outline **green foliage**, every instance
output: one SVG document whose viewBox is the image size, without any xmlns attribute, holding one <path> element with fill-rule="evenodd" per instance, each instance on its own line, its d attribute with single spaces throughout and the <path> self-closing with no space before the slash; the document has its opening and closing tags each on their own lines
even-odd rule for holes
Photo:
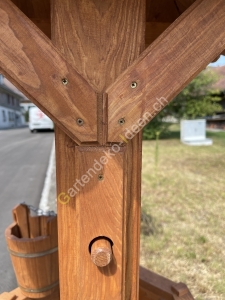
<svg viewBox="0 0 225 300">
<path fill-rule="evenodd" d="M 177 118 L 178 120 L 183 119 L 190 119 L 201 118 L 214 115 L 217 112 L 222 111 L 222 106 L 218 103 L 221 101 L 221 97 L 219 95 L 219 91 L 213 88 L 214 83 L 218 80 L 217 75 L 210 69 L 206 69 L 197 76 L 188 86 L 183 89 L 177 97 L 166 107 L 144 128 L 143 133 L 143 139 L 147 140 L 152 139 L 156 139 L 157 136 L 162 137 L 169 133 L 169 129 L 170 123 L 163 122 L 163 118 L 170 116 Z"/>
<path fill-rule="evenodd" d="M 171 125 L 170 123 L 162 122 L 162 119 L 165 114 L 163 110 L 161 113 L 154 118 L 151 122 L 146 125 L 143 131 L 143 139 L 145 140 L 156 139 L 156 138 L 164 136 L 169 133 L 169 126 Z"/>
<path fill-rule="evenodd" d="M 222 110 L 221 105 L 217 102 L 221 101 L 221 97 L 219 97 L 219 91 L 214 89 L 213 85 L 218 79 L 216 74 L 210 69 L 207 69 L 202 72 L 185 88 L 181 92 L 168 106 L 167 113 L 179 119 L 193 119 L 201 117 L 211 116 L 218 112 Z"/>
</svg>

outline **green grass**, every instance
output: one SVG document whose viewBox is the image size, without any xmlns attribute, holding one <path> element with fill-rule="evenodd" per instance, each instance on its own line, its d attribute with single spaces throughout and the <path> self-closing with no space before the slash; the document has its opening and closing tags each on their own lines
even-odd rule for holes
<svg viewBox="0 0 225 300">
<path fill-rule="evenodd" d="M 142 206 L 141 262 L 146 267 L 158 273 L 175 281 L 182 281 L 186 283 L 197 300 L 220 300 L 225 299 L 225 173 L 225 132 L 211 133 L 206 135 L 214 140 L 213 146 L 197 147 L 192 147 L 181 144 L 179 140 L 179 131 L 177 126 L 172 126 L 172 133 L 169 138 L 159 141 L 158 165 L 155 164 L 155 141 L 143 141 L 143 148 Z"/>
</svg>

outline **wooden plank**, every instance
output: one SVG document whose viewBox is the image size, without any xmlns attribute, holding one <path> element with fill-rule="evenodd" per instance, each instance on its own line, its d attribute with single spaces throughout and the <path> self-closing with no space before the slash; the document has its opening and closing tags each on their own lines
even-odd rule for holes
<svg viewBox="0 0 225 300">
<path fill-rule="evenodd" d="M 161 300 L 159 299 L 168 300 L 194 300 L 194 299 L 186 285 L 182 283 L 176 283 L 170 280 L 142 267 L 140 267 L 140 290 L 139 299 L 142 300 Z"/>
<path fill-rule="evenodd" d="M 79 74 L 64 58 L 43 33 L 14 5 L 8 0 L 0 0 L 0 68 L 5 76 L 20 90 L 43 111 L 63 130 L 73 139 L 78 143 L 83 142 L 97 141 L 97 98 L 95 92 Z M 68 84 L 65 86 L 62 82 L 63 78 L 68 78 Z M 78 124 L 79 119 L 83 120 L 83 124 Z"/>
<path fill-rule="evenodd" d="M 165 278 L 142 267 L 140 267 L 140 291 L 146 291 L 156 296 L 154 297 L 163 297 L 163 299 L 168 300 L 172 300 L 173 298 L 171 288 L 173 282 Z"/>
<path fill-rule="evenodd" d="M 139 263 L 140 207 L 141 134 L 126 146 L 126 158 L 124 158 L 124 166 L 118 169 L 120 178 L 115 178 L 112 173 L 112 180 L 120 181 L 119 185 L 123 184 L 123 198 L 119 192 L 117 197 L 124 204 L 122 213 L 122 204 L 118 202 L 118 207 L 124 218 L 123 228 L 121 233 L 121 214 L 112 215 L 110 203 L 115 196 L 114 192 L 107 197 L 107 201 L 96 195 L 97 186 L 83 194 L 72 197 L 67 204 L 59 204 L 58 210 L 59 226 L 59 246 L 61 299 L 71 300 L 75 298 L 80 300 L 89 299 L 138 299 Z M 106 87 L 113 82 L 118 75 L 130 65 L 133 60 L 137 58 L 144 46 L 145 6 L 143 0 L 111 1 L 74 1 L 70 0 L 64 1 L 55 0 L 53 3 L 52 30 L 54 42 L 64 54 L 66 58 L 75 64 L 79 71 L 98 92 L 99 96 L 99 140 L 104 145 L 106 123 L 107 97 L 100 97 Z M 81 252 L 79 242 L 86 247 L 84 231 L 87 223 L 87 231 L 90 236 L 90 222 L 93 226 L 92 231 L 93 236 L 106 231 L 115 240 L 119 239 L 113 233 L 111 229 L 102 222 L 96 226 L 92 223 L 92 217 L 87 221 L 82 203 L 86 204 L 85 197 L 92 199 L 87 211 L 96 208 L 95 215 L 99 214 L 99 220 L 106 219 L 110 215 L 110 223 L 113 227 L 112 218 L 119 228 L 114 231 L 122 238 L 119 245 L 115 244 L 118 250 L 115 250 L 119 268 L 110 276 L 103 276 L 108 270 L 98 272 L 92 264 L 90 256 L 87 262 L 82 256 L 89 257 L 87 252 L 80 257 L 76 254 Z M 68 199 L 66 194 L 76 181 L 80 163 L 77 157 L 76 144 L 57 127 L 56 134 L 57 181 L 58 193 L 66 203 Z M 101 189 L 101 195 L 107 193 L 107 189 Z M 83 267 L 79 275 L 82 261 L 88 269 Z M 90 272 L 93 268 L 95 276 L 90 277 Z M 107 267 L 111 270 L 115 267 L 115 263 Z M 74 282 L 68 289 L 68 282 Z M 104 211 L 101 215 L 97 207 Z M 93 296 L 88 297 L 93 289 Z M 122 257 L 125 258 L 121 266 Z M 81 283 L 84 288 L 82 294 Z M 111 208 L 115 210 L 114 203 Z M 112 293 L 112 287 L 116 287 Z M 127 170 L 124 174 L 124 167 Z M 119 190 L 115 186 L 115 191 Z M 84 200 L 80 202 L 80 197 Z M 83 212 L 81 216 L 79 210 Z"/>
<path fill-rule="evenodd" d="M 130 65 L 138 56 L 143 49 L 144 29 L 145 21 L 144 16 L 144 12 L 139 13 L 141 4 L 130 0 L 118 4 L 118 1 L 106 0 L 103 5 L 101 0 L 93 1 L 88 0 L 80 1 L 74 1 L 73 5 L 65 5 L 65 2 L 57 0 L 53 2 L 53 14 L 54 24 L 52 28 L 53 40 L 56 35 L 60 34 L 61 38 L 58 47 L 65 55 L 68 61 L 78 68 L 80 74 L 101 94 L 106 87 L 114 81 L 116 77 Z M 123 15 L 123 11 L 126 15 L 126 23 Z M 128 27 L 131 32 L 127 32 Z"/>
<path fill-rule="evenodd" d="M 29 213 L 29 225 L 30 233 L 29 231 L 30 237 L 30 238 L 34 238 L 39 236 L 41 235 L 40 228 L 40 221 L 38 216 L 31 216 Z"/>
<path fill-rule="evenodd" d="M 29 238 L 30 235 L 29 230 L 29 223 L 28 218 L 29 214 L 29 210 L 27 206 L 22 204 L 18 204 L 13 210 L 13 214 L 14 220 L 17 224 L 19 227 L 20 237 L 23 238 Z"/>
<path fill-rule="evenodd" d="M 130 137 L 134 135 L 145 124 L 142 119 L 144 115 L 147 116 L 147 121 L 149 121 L 159 112 L 203 69 L 217 56 L 221 53 L 225 46 L 225 14 L 223 13 L 225 9 L 225 4 L 224 0 L 198 0 L 179 18 L 148 48 L 144 52 L 131 67 L 118 77 L 116 81 L 105 91 L 108 93 L 109 111 L 108 118 L 109 124 L 108 141 L 113 142 L 117 142 L 121 141 L 120 135 L 127 136 L 128 139 L 127 129 L 131 131 Z M 119 121 L 121 118 L 125 120 L 125 124 L 121 125 Z M 136 83 L 137 88 L 132 88 L 132 82 Z"/>
<path fill-rule="evenodd" d="M 139 264 L 140 206 L 140 195 L 141 145 L 142 139 L 138 134 L 126 149 L 126 156 L 122 151 L 119 158 L 110 162 L 103 169 L 84 187 L 77 183 L 76 187 L 80 189 L 79 193 L 74 194 L 76 179 L 80 179 L 92 167 L 94 162 L 99 160 L 104 154 L 104 148 L 98 147 L 76 147 L 64 133 L 60 131 L 61 142 L 57 148 L 57 181 L 58 193 L 62 198 L 70 192 L 70 201 L 65 204 L 58 202 L 58 217 L 61 221 L 59 225 L 59 259 L 61 266 L 61 299 L 71 299 L 75 294 L 76 299 L 93 299 L 107 299 L 106 296 L 110 294 L 111 299 L 128 299 L 127 295 L 123 298 L 121 289 L 124 278 L 126 278 L 125 295 L 132 294 L 137 300 L 138 287 L 131 284 L 136 282 L 139 275 L 136 269 Z M 114 257 L 113 263 L 101 271 L 93 264 L 88 248 L 90 241 L 99 236 L 109 237 L 114 243 L 113 251 Z M 68 285 L 62 286 L 65 278 L 74 284 L 68 290 Z M 70 167 L 72 173 L 66 172 L 62 179 L 62 169 L 69 170 Z M 98 181 L 99 174 L 104 174 L 104 182 Z M 123 192 L 125 201 L 125 207 L 123 207 Z M 127 236 L 121 237 L 125 230 Z M 55 135 L 59 137 L 58 128 Z M 124 183 L 122 181 L 123 175 L 126 179 Z M 123 269 L 125 274 L 121 277 Z M 122 171 L 125 166 L 126 172 Z M 66 154 L 65 145 L 67 145 Z"/>
<path fill-rule="evenodd" d="M 88 176 L 89 182 L 83 187 L 79 187 L 80 191 L 76 198 L 76 213 L 81 217 L 77 219 L 79 222 L 77 228 L 77 236 L 79 241 L 76 254 L 77 259 L 76 270 L 77 274 L 76 283 L 76 287 L 75 299 L 97 299 L 102 300 L 107 299 L 108 295 L 115 300 L 123 299 L 124 273 L 124 268 L 125 254 L 123 248 L 124 211 L 123 206 L 123 190 L 124 188 L 122 179 L 125 174 L 126 170 L 124 170 L 126 154 L 123 146 L 117 154 L 109 147 L 94 147 L 88 148 L 76 147 L 75 152 L 76 159 L 78 162 L 78 173 L 76 178 L 80 179 L 84 175 Z M 112 261 L 108 266 L 99 269 L 92 261 L 89 251 L 90 242 L 99 237 L 108 237 L 113 243 L 113 257 Z M 109 162 L 104 165 L 100 163 L 102 157 Z M 72 299 L 72 292 L 68 293 L 67 299 Z M 99 180 L 98 175 L 104 176 L 104 180 Z M 111 160 L 108 156 L 108 153 L 114 154 Z M 102 168 L 99 172 L 95 170 Z"/>
</svg>

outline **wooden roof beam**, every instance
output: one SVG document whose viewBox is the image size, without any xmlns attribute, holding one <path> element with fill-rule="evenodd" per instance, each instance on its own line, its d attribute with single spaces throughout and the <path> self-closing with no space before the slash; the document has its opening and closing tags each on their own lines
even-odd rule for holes
<svg viewBox="0 0 225 300">
<path fill-rule="evenodd" d="M 67 134 L 77 143 L 86 142 L 93 142 L 97 140 L 97 96 L 95 92 L 83 78 L 65 59 L 59 51 L 43 33 L 9 0 L 0 0 L 0 71 L 21 91 L 45 113 Z"/>
<path fill-rule="evenodd" d="M 106 91 L 108 93 L 109 109 L 108 117 L 109 125 L 108 141 L 113 142 L 120 142 L 123 135 L 128 139 L 132 137 L 146 124 L 152 119 L 202 70 L 217 56 L 225 49 L 225 33 L 224 29 L 225 25 L 225 0 L 198 0 L 177 19 L 156 41 L 151 44 L 133 64 L 124 72 L 117 79 Z"/>
</svg>

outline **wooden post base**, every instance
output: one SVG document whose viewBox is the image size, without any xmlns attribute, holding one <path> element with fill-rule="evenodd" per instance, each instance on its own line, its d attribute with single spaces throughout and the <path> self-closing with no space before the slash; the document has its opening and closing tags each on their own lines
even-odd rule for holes
<svg viewBox="0 0 225 300">
<path fill-rule="evenodd" d="M 6 292 L 0 295 L 0 300 L 32 300 L 32 299 L 27 297 L 23 295 L 20 289 L 21 288 L 18 288 L 14 290 L 8 293 L 9 292 Z M 41 299 L 43 300 L 60 300 L 60 298 L 59 289 L 57 288 L 55 292 L 52 294 L 44 298 Z"/>
<path fill-rule="evenodd" d="M 140 287 L 139 300 L 194 300 L 194 299 L 189 290 L 187 286 L 183 283 L 176 283 L 167 279 L 148 270 L 140 266 Z M 33 300 L 30 298 L 28 298 L 22 294 L 19 288 L 9 293 L 4 293 L 0 295 L 0 300 Z M 60 300 L 59 290 L 56 290 L 54 294 L 41 299 L 45 300 Z"/>
</svg>

